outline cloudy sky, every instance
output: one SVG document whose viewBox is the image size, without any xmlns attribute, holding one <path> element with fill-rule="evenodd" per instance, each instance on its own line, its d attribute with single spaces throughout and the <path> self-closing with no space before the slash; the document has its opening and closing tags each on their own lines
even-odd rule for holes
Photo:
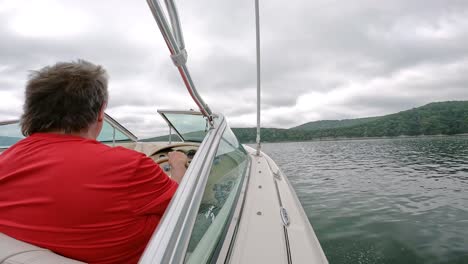
<svg viewBox="0 0 468 264">
<path fill-rule="evenodd" d="M 266 127 L 291 127 L 310 121 L 325 119 L 340 119 L 381 115 L 408 109 L 435 101 L 468 100 L 468 0 L 396 0 L 388 1 L 366 0 L 341 1 L 333 0 L 261 1 L 262 75 L 262 125 Z M 69 61 L 82 58 L 104 66 L 110 74 L 110 100 L 107 112 L 141 137 L 165 133 L 166 129 L 162 120 L 156 113 L 156 109 L 186 109 L 195 108 L 168 55 L 168 51 L 145 1 L 42 0 L 38 1 L 0 0 L 0 120 L 17 118 L 21 114 L 24 86 L 28 71 L 59 61 Z M 179 10 L 189 56 L 188 65 L 199 91 L 214 111 L 224 113 L 233 127 L 255 126 L 256 120 L 256 101 L 254 0 L 219 1 L 211 0 L 176 0 Z"/>
</svg>

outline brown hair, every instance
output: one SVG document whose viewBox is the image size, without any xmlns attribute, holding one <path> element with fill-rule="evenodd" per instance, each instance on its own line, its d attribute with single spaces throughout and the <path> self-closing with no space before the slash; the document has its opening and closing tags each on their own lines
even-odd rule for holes
<svg viewBox="0 0 468 264">
<path fill-rule="evenodd" d="M 107 103 L 108 97 L 107 87 L 108 77 L 106 72 L 101 66 L 93 64 L 84 60 L 79 60 L 75 62 L 59 62 L 52 66 L 47 66 L 37 71 L 32 72 L 26 85 L 24 111 L 20 121 L 22 133 L 27 136 L 37 132 L 47 132 L 56 130 L 60 130 L 66 133 L 78 132 L 88 128 L 91 124 L 97 120 L 101 108 Z"/>
</svg>

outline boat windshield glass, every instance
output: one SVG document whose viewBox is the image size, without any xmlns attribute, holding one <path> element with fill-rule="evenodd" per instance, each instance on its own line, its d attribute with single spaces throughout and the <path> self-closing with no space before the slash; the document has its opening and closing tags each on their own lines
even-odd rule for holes
<svg viewBox="0 0 468 264">
<path fill-rule="evenodd" d="M 12 145 L 24 138 L 24 137 L 21 132 L 18 121 L 17 121 L 10 123 L 11 122 L 6 122 L 1 125 L 0 126 L 0 148 L 7 148 Z"/>
<path fill-rule="evenodd" d="M 198 112 L 190 112 L 160 112 L 163 117 L 169 122 L 172 127 L 182 139 L 183 141 L 198 142 L 202 142 L 206 135 L 209 128 L 205 117 Z"/>
<path fill-rule="evenodd" d="M 242 146 L 237 140 L 231 129 L 227 128 L 224 132 L 216 153 L 204 192 L 195 223 L 193 228 L 185 258 L 185 263 L 212 263 L 216 261 L 219 250 L 225 240 L 225 236 L 231 221 L 232 217 L 246 173 L 249 162 L 247 154 Z"/>
<path fill-rule="evenodd" d="M 114 136 L 114 132 L 115 134 L 115 141 L 130 141 L 132 140 L 117 128 L 112 127 L 107 121 L 105 121 L 102 128 L 101 132 L 98 137 L 97 140 L 104 143 L 109 142 L 113 142 Z"/>
<path fill-rule="evenodd" d="M 19 121 L 13 121 L 11 122 L 6 122 L 0 123 L 0 149 L 4 149 L 9 147 L 24 138 L 22 134 L 21 129 L 19 125 Z M 102 130 L 97 140 L 104 143 L 113 142 L 114 132 L 114 127 L 105 119 Z M 130 141 L 132 140 L 116 127 L 115 130 L 115 141 L 118 142 L 126 141 Z"/>
</svg>

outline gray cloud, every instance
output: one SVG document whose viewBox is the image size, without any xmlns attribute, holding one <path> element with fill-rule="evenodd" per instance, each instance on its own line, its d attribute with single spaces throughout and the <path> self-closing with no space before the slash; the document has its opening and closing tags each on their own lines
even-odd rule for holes
<svg viewBox="0 0 468 264">
<path fill-rule="evenodd" d="M 289 127 L 313 120 L 335 118 L 339 119 L 386 114 L 418 106 L 433 101 L 460 99 L 468 99 L 466 92 L 468 61 L 468 2 L 459 0 L 405 1 L 401 0 L 387 1 L 360 0 L 351 2 L 321 0 L 284 2 L 275 0 L 261 3 L 263 111 L 262 124 L 267 127 Z M 22 13 L 28 11 L 30 4 L 24 1 L 5 1 L 0 4 L 0 119 L 20 114 L 23 89 L 27 71 L 61 60 L 84 58 L 105 66 L 111 76 L 108 112 L 138 134 L 147 136 L 156 133 L 165 133 L 165 126 L 156 113 L 156 108 L 194 108 L 179 76 L 169 57 L 169 53 L 145 2 L 111 1 L 97 1 L 63 2 L 47 0 L 48 9 L 40 10 L 51 21 L 61 18 L 71 33 L 32 17 L 29 22 Z M 256 85 L 255 58 L 254 6 L 252 1 L 198 1 L 180 0 L 178 4 L 189 53 L 188 64 L 198 89 L 212 108 L 225 114 L 233 126 L 251 126 L 255 124 L 255 89 Z M 21 32 L 35 24 L 45 25 L 32 32 Z M 70 19 L 59 15 L 70 11 Z M 82 25 L 73 23 L 73 19 L 83 21 Z"/>
</svg>

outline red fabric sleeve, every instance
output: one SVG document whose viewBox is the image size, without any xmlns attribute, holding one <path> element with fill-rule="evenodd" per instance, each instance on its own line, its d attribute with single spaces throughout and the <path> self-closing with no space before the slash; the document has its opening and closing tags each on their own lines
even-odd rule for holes
<svg viewBox="0 0 468 264">
<path fill-rule="evenodd" d="M 130 202 L 133 212 L 138 215 L 151 214 L 157 214 L 162 215 L 167 207 L 170 201 L 177 189 L 178 185 L 174 180 L 170 179 L 156 163 L 151 159 L 145 156 L 142 156 L 138 166 L 133 176 L 130 180 L 129 186 L 130 188 Z"/>
</svg>

